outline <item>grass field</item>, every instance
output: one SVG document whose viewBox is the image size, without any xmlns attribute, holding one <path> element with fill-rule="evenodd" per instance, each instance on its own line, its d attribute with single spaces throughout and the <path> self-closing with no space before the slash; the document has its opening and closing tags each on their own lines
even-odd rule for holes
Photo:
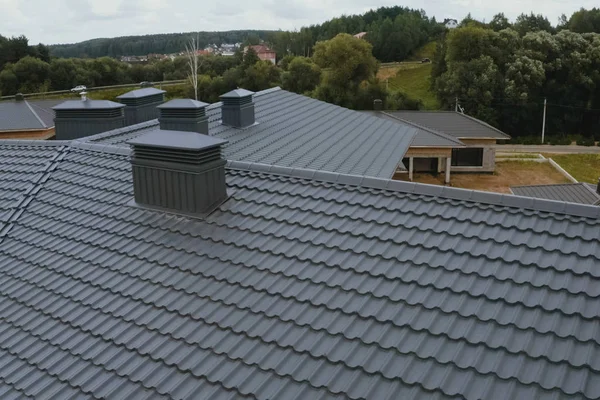
<svg viewBox="0 0 600 400">
<path fill-rule="evenodd" d="M 390 90 L 401 90 L 409 96 L 413 98 L 421 100 L 425 109 L 432 110 L 439 109 L 439 103 L 434 93 L 430 90 L 431 80 L 431 71 L 432 65 L 428 63 L 426 64 L 403 64 L 397 67 L 396 73 L 393 77 L 389 78 L 389 86 Z"/>
<path fill-rule="evenodd" d="M 598 183 L 598 179 L 600 176 L 600 154 L 544 154 L 545 157 L 550 157 L 576 179 L 581 182 L 586 182 L 594 184 Z"/>
<path fill-rule="evenodd" d="M 431 41 L 423 46 L 419 49 L 411 56 L 409 57 L 407 61 L 420 61 L 424 58 L 434 59 L 433 58 L 436 52 L 437 41 Z"/>
<path fill-rule="evenodd" d="M 569 183 L 569 181 L 548 163 L 540 163 L 512 160 L 514 161 L 506 161 L 496 164 L 496 172 L 492 174 L 476 173 L 452 173 L 450 186 L 460 188 L 486 191 L 502 193 L 510 193 L 510 186 L 551 184 L 558 183 Z M 440 185 L 444 185 L 444 173 L 435 175 L 424 173 L 414 173 L 414 182 Z M 403 174 L 402 180 L 406 180 L 408 174 Z"/>
</svg>

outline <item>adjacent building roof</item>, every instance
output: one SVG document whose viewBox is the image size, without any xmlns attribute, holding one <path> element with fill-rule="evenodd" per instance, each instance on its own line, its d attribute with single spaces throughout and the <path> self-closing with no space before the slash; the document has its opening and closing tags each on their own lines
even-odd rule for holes
<svg viewBox="0 0 600 400">
<path fill-rule="evenodd" d="M 54 113 L 51 108 L 65 100 L 23 100 L 21 101 L 4 101 L 0 102 L 0 131 L 15 131 L 38 130 L 51 129 L 54 125 Z"/>
<path fill-rule="evenodd" d="M 482 121 L 462 113 L 451 111 L 387 111 L 388 114 L 400 119 L 412 122 L 417 124 L 452 136 L 461 139 L 466 139 L 485 138 L 501 140 L 510 139 L 510 136 Z"/>
<path fill-rule="evenodd" d="M 138 89 L 128 92 L 117 97 L 117 99 L 134 99 L 147 97 L 166 93 L 166 91 L 156 88 L 151 87 L 147 88 Z"/>
<path fill-rule="evenodd" d="M 229 199 L 204 220 L 127 206 L 133 195 L 128 148 L 79 142 L 63 146 L 32 146 L 28 142 L 0 143 L 1 154 L 10 154 L 9 171 L 0 169 L 0 188 L 23 182 L 11 219 L 0 223 L 0 388 L 3 398 L 77 399 L 81 398 L 258 399 L 586 399 L 600 398 L 600 241 L 600 208 L 566 203 L 324 172 L 231 161 L 227 170 Z"/>
<path fill-rule="evenodd" d="M 383 119 L 392 121 L 400 124 L 412 126 L 416 128 L 417 132 L 411 144 L 411 147 L 450 147 L 454 148 L 465 147 L 465 144 L 453 136 L 447 134 L 418 124 L 408 120 L 401 119 L 395 116 L 394 117 L 394 112 L 382 111 L 361 111 Z"/>
<path fill-rule="evenodd" d="M 221 102 L 207 106 L 206 112 L 209 118 L 209 134 L 230 142 L 224 149 L 224 157 L 230 160 L 242 161 L 377 177 L 391 178 L 399 167 L 405 169 L 401 161 L 416 133 L 416 128 L 409 125 L 385 120 L 276 88 L 256 93 L 254 97 L 256 116 L 256 124 L 243 130 L 221 125 Z M 126 141 L 149 131 L 158 129 L 158 121 L 154 120 L 149 122 L 131 126 L 87 138 L 90 142 L 126 146 Z"/>
<path fill-rule="evenodd" d="M 515 195 L 569 202 L 584 204 L 600 204 L 600 194 L 597 193 L 597 186 L 585 183 L 575 183 L 573 184 L 561 184 L 543 185 L 521 186 L 511 187 L 511 190 Z"/>
</svg>

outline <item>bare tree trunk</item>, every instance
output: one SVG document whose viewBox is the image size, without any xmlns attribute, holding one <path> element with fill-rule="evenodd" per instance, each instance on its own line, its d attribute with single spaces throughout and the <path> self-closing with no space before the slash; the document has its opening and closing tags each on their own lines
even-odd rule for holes
<svg viewBox="0 0 600 400">
<path fill-rule="evenodd" d="M 198 45 L 198 37 L 194 38 L 192 37 L 189 42 L 185 47 L 188 66 L 189 67 L 188 78 L 194 89 L 195 100 L 198 100 L 198 71 L 199 67 L 198 62 Z"/>
</svg>

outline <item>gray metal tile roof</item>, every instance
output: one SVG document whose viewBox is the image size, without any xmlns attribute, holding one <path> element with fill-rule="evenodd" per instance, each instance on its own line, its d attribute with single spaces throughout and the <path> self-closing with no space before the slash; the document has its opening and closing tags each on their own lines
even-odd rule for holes
<svg viewBox="0 0 600 400">
<path fill-rule="evenodd" d="M 0 131 L 19 130 L 24 130 L 47 129 L 54 126 L 54 113 L 51 108 L 65 100 L 37 100 L 33 101 L 27 100 L 23 101 L 4 101 L 0 102 Z"/>
<path fill-rule="evenodd" d="M 433 129 L 420 125 L 408 120 L 404 120 L 393 115 L 393 112 L 385 111 L 361 111 L 383 119 L 392 121 L 401 124 L 412 126 L 416 128 L 417 132 L 411 144 L 411 147 L 449 147 L 456 148 L 465 147 L 465 144 L 455 137 Z"/>
<path fill-rule="evenodd" d="M 116 97 L 118 99 L 134 99 L 146 97 L 165 93 L 167 91 L 151 87 L 149 88 L 144 88 L 133 90 Z"/>
<path fill-rule="evenodd" d="M 573 204 L 323 172 L 237 162 L 230 163 L 226 179 L 232 196 L 204 221 L 127 206 L 132 197 L 131 169 L 126 149 L 79 142 L 65 148 L 34 148 L 41 153 L 55 152 L 55 160 L 46 177 L 38 182 L 0 242 L 0 392 L 3 398 L 28 396 L 47 399 L 103 398 L 236 399 L 587 399 L 600 398 L 600 271 L 600 208 Z M 32 172 L 19 170 L 15 173 L 24 181 Z"/>
<path fill-rule="evenodd" d="M 461 113 L 450 111 L 386 111 L 389 115 L 421 125 L 444 133 L 460 139 L 479 138 L 510 139 L 510 136 L 482 121 Z"/>
<path fill-rule="evenodd" d="M 221 124 L 221 103 L 216 103 L 206 108 L 209 119 L 209 134 L 229 141 L 222 154 L 229 160 L 256 162 L 291 167 L 387 178 L 392 177 L 398 167 L 404 168 L 401 161 L 417 131 L 414 127 L 384 120 L 276 88 L 256 93 L 254 97 L 257 124 L 245 129 L 235 129 Z M 87 138 L 93 142 L 126 146 L 126 141 L 158 127 L 158 122 L 135 125 Z"/>
<path fill-rule="evenodd" d="M 596 204 L 600 199 L 600 195 L 595 190 L 595 186 L 584 183 L 575 183 L 573 184 L 534 185 L 528 186 L 519 186 L 511 187 L 511 190 L 515 195 L 569 202 L 584 204 Z"/>
</svg>

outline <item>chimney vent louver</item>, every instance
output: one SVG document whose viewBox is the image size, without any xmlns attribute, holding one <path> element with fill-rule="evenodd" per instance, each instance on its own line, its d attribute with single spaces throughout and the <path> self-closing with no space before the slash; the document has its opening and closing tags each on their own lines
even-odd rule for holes
<svg viewBox="0 0 600 400">
<path fill-rule="evenodd" d="M 24 95 L 21 93 L 17 93 L 15 96 L 15 100 L 18 101 L 24 101 Z"/>
<path fill-rule="evenodd" d="M 117 98 L 122 104 L 126 105 L 125 111 L 125 122 L 126 126 L 133 125 L 158 118 L 159 114 L 158 106 L 164 103 L 164 100 L 166 91 L 150 87 L 134 90 L 119 96 Z"/>
<path fill-rule="evenodd" d="M 374 100 L 374 110 L 377 111 L 381 111 L 383 108 L 383 103 L 381 99 L 378 99 Z"/>
<path fill-rule="evenodd" d="M 174 130 L 179 131 L 194 132 L 208 135 L 209 131 L 208 122 L 208 118 L 206 114 L 206 108 L 209 104 L 190 99 L 174 99 L 157 107 L 160 114 L 159 118 L 160 128 L 163 130 Z"/>
<path fill-rule="evenodd" d="M 68 100 L 54 107 L 55 117 L 56 140 L 71 140 L 89 136 L 103 132 L 124 127 L 124 105 L 110 101 L 104 100 Z"/>
<path fill-rule="evenodd" d="M 255 124 L 255 106 L 252 97 L 254 92 L 243 89 L 237 89 L 220 96 L 222 103 L 222 123 L 225 125 L 240 129 L 242 128 L 246 128 Z"/>
<path fill-rule="evenodd" d="M 221 155 L 221 148 L 228 141 L 192 132 L 157 130 L 128 141 L 133 150 L 131 158 L 135 201 L 137 205 L 199 217 L 207 215 L 227 198 L 225 175 L 225 161 Z"/>
</svg>

